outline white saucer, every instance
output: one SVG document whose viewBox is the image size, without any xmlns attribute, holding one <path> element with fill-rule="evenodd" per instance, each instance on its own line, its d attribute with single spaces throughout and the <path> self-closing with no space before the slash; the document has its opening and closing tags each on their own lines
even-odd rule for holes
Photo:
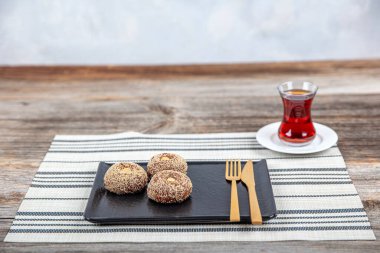
<svg viewBox="0 0 380 253">
<path fill-rule="evenodd" d="M 272 123 L 261 128 L 257 133 L 256 138 L 259 144 L 271 150 L 283 153 L 294 154 L 308 154 L 322 151 L 327 149 L 331 147 L 336 144 L 338 140 L 338 136 L 335 131 L 328 127 L 324 125 L 316 123 L 313 123 L 317 134 L 314 140 L 309 144 L 304 146 L 296 147 L 287 145 L 282 142 L 281 141 L 278 136 L 278 130 L 281 122 L 275 122 L 277 123 Z"/>
</svg>

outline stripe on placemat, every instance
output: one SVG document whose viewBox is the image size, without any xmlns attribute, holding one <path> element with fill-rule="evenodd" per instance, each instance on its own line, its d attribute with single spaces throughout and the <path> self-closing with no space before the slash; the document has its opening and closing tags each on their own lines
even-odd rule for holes
<svg viewBox="0 0 380 253">
<path fill-rule="evenodd" d="M 236 228 L 232 227 L 207 227 L 201 228 L 197 227 L 189 228 L 182 227 L 178 228 L 164 228 L 160 227 L 154 228 L 140 228 L 138 229 L 133 227 L 127 228 L 115 228 L 103 229 L 100 225 L 99 228 L 87 229 L 35 229 L 37 228 L 29 229 L 25 229 L 11 228 L 9 232 L 12 233 L 112 233 L 127 232 L 138 233 L 136 232 L 145 233 L 177 233 L 175 232 L 184 233 L 191 233 L 198 232 L 202 233 L 209 232 L 251 232 L 255 231 L 262 232 L 269 232 L 304 231 L 316 231 L 339 230 L 343 231 L 358 230 L 372 230 L 371 226 L 343 226 L 340 225 L 336 226 L 327 226 L 305 227 L 300 226 L 298 227 L 278 227 L 274 228 L 262 226 L 262 227 L 255 226 L 247 227 Z"/>
<path fill-rule="evenodd" d="M 91 151 L 83 150 L 79 151 L 75 150 L 50 150 L 49 153 L 108 153 L 131 152 L 140 151 L 138 152 L 147 151 L 226 151 L 247 150 L 264 150 L 267 148 L 261 147 L 256 147 L 249 146 L 245 147 L 241 147 L 217 148 L 204 148 L 200 147 L 190 148 L 173 148 L 169 147 L 165 148 L 140 148 L 126 149 L 104 150 L 89 150 Z"/>
<path fill-rule="evenodd" d="M 51 185 L 35 184 L 31 184 L 30 188 L 31 187 L 38 188 L 92 188 L 92 184 L 78 185 Z"/>
<path fill-rule="evenodd" d="M 18 216 L 83 216 L 83 212 L 39 212 L 23 211 L 19 211 L 15 214 Z"/>
<path fill-rule="evenodd" d="M 307 198 L 314 197 L 318 198 L 331 197 L 345 197 L 358 196 L 358 194 L 329 194 L 325 195 L 275 195 L 275 198 Z"/>
<path fill-rule="evenodd" d="M 89 198 L 39 198 L 27 197 L 29 198 L 24 198 L 24 200 L 86 200 Z"/>
<path fill-rule="evenodd" d="M 332 220 L 328 221 L 295 221 L 280 222 L 264 221 L 263 224 L 274 225 L 296 225 L 325 224 L 350 224 L 365 223 L 369 220 L 336 220 L 330 221 Z M 93 226 L 93 224 L 89 224 L 67 223 L 37 223 L 33 222 L 35 223 L 20 223 L 22 224 L 14 223 L 13 226 L 16 227 L 37 227 L 37 228 L 34 229 L 38 229 L 38 227 L 85 227 Z M 98 225 L 101 226 L 106 227 L 103 225 Z"/>
<path fill-rule="evenodd" d="M 83 160 L 76 161 L 54 160 L 44 160 L 43 163 L 97 163 L 104 162 L 108 163 L 125 162 L 146 162 L 146 160 L 133 160 L 135 159 L 127 160 L 123 159 L 119 159 L 117 160 L 108 160 L 104 161 L 100 160 L 89 160 L 81 161 Z M 299 156 L 277 157 L 270 157 L 260 158 L 263 159 L 269 160 L 284 159 L 292 159 L 296 160 L 311 159 L 322 159 L 336 157 L 341 157 L 341 155 L 331 155 L 319 156 L 315 155 L 317 156 Z M 229 157 L 225 158 L 215 159 L 206 159 L 208 158 L 199 159 L 193 160 L 195 159 L 186 159 L 189 161 L 223 161 L 227 159 L 229 159 Z M 252 158 L 248 158 L 244 157 L 246 158 L 238 158 L 243 161 L 250 160 L 256 160 Z M 218 150 L 208 150 L 214 152 Z M 120 155 L 125 155 L 125 153 L 124 153 Z M 229 151 L 227 150 L 222 150 L 225 151 Z"/>
<path fill-rule="evenodd" d="M 125 242 L 182 241 L 259 241 L 282 240 L 364 240 L 375 239 L 358 194 L 353 185 L 340 152 L 336 145 L 328 150 L 316 154 L 300 155 L 287 155 L 269 151 L 258 144 L 254 133 L 209 134 L 201 135 L 147 135 L 135 133 L 126 133 L 106 136 L 56 136 L 37 173 L 16 215 L 13 225 L 4 241 L 21 242 Z M 144 225 L 100 226 L 84 220 L 83 214 L 99 162 L 147 162 L 156 152 L 177 152 L 189 161 L 223 161 L 227 159 L 254 160 L 267 159 L 268 166 L 278 211 L 276 218 L 264 222 L 263 226 L 254 226 L 247 224 L 193 225 Z"/>
<path fill-rule="evenodd" d="M 195 138 L 188 137 L 190 138 L 161 137 L 156 137 L 152 136 L 148 137 L 144 137 L 140 136 L 142 137 L 135 137 L 115 138 L 104 139 L 90 140 L 89 139 L 79 140 L 74 139 L 68 140 L 61 140 L 57 139 L 58 137 L 54 139 L 53 143 L 62 142 L 74 142 L 72 143 L 79 142 L 105 142 L 119 140 L 141 140 L 139 141 L 148 140 L 153 140 L 151 139 L 158 140 L 166 140 L 187 141 L 208 140 L 212 141 L 229 140 L 241 140 L 239 139 L 248 140 L 256 140 L 256 138 L 254 137 L 227 137 L 207 138 L 203 137 Z"/>
</svg>

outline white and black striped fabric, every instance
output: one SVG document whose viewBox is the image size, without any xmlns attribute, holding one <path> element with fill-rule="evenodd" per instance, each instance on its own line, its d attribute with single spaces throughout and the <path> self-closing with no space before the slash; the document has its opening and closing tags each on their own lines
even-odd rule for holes
<svg viewBox="0 0 380 253">
<path fill-rule="evenodd" d="M 255 133 L 238 133 L 179 135 L 151 135 L 130 132 L 113 135 L 81 136 L 56 136 L 37 173 L 16 215 L 14 222 L 4 241 L 11 242 L 131 242 L 212 241 L 266 241 L 289 240 L 373 240 L 375 237 L 359 197 L 347 171 L 345 163 L 337 146 L 316 154 L 302 155 L 290 155 L 273 152 L 260 146 L 255 139 Z M 267 159 L 271 179 L 278 211 L 278 217 L 266 222 L 261 226 L 235 224 L 215 225 L 149 225 L 105 226 L 95 225 L 82 219 L 99 161 L 114 162 L 127 161 L 146 162 L 151 156 L 161 152 L 175 152 L 185 157 L 188 161 L 221 160 L 231 159 L 252 160 Z"/>
</svg>

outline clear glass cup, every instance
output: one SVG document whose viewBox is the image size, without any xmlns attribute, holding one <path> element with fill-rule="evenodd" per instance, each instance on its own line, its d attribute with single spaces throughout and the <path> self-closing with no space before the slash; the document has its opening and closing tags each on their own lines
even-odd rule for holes
<svg viewBox="0 0 380 253">
<path fill-rule="evenodd" d="M 282 98 L 284 110 L 281 124 L 278 131 L 278 135 L 281 141 L 286 144 L 292 146 L 302 146 L 310 144 L 314 139 L 316 135 L 316 131 L 313 124 L 311 116 L 311 108 L 312 102 L 316 94 L 318 87 L 312 83 L 303 81 L 299 82 L 293 82 L 289 81 L 279 85 L 278 90 Z"/>
</svg>

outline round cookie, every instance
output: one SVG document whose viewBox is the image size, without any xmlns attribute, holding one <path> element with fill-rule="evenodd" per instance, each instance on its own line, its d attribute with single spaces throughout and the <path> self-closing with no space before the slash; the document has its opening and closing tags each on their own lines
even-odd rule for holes
<svg viewBox="0 0 380 253">
<path fill-rule="evenodd" d="M 117 163 L 111 166 L 107 171 L 104 176 L 104 187 L 108 190 L 114 193 L 119 194 L 135 193 L 143 190 L 146 185 L 148 181 L 148 177 L 147 174 L 143 168 L 137 164 L 128 162 L 124 163 Z"/>
<path fill-rule="evenodd" d="M 192 190 L 192 183 L 189 177 L 182 173 L 176 171 L 170 170 L 165 170 L 157 173 L 153 176 L 148 185 L 147 190 L 147 194 L 150 199 L 159 203 L 169 204 L 170 203 L 178 203 L 182 202 L 188 198 L 191 194 Z"/>
<path fill-rule="evenodd" d="M 188 166 L 184 158 L 176 154 L 168 153 L 162 153 L 156 155 L 152 157 L 148 163 L 147 168 L 147 172 L 149 176 L 150 177 L 151 177 L 155 174 L 160 171 L 167 170 L 172 170 L 180 172 L 186 174 Z"/>
</svg>

